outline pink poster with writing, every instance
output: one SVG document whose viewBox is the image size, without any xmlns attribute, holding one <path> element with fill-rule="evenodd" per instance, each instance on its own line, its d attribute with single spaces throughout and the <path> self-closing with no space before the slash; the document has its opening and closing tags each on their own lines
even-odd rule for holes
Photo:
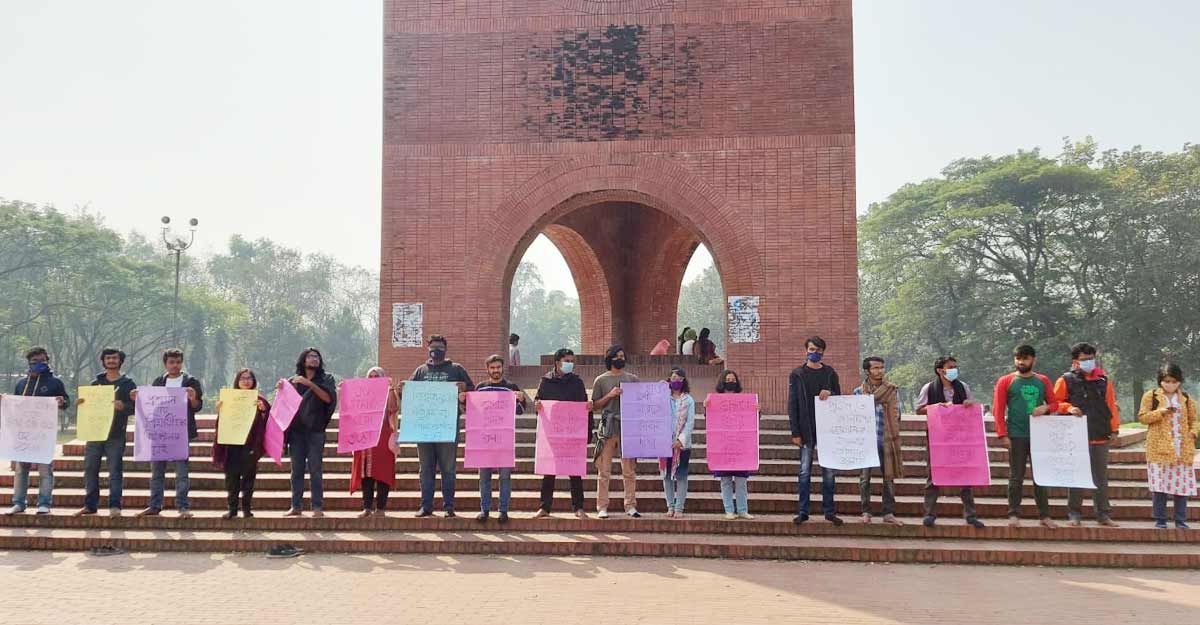
<svg viewBox="0 0 1200 625">
<path fill-rule="evenodd" d="M 587 474 L 587 457 L 589 414 L 586 402 L 542 401 L 536 429 L 535 474 L 548 475 L 583 476 Z"/>
<path fill-rule="evenodd" d="M 466 431 L 464 457 L 464 468 L 485 468 L 494 469 L 515 467 L 515 426 L 516 398 L 513 391 L 479 391 L 467 393 L 465 420 Z"/>
<path fill-rule="evenodd" d="M 264 445 L 266 453 L 272 457 L 276 464 L 280 466 L 285 440 L 285 434 L 293 419 L 300 405 L 302 399 L 291 383 L 281 379 L 282 384 L 277 392 L 270 411 L 265 434 Z"/>
<path fill-rule="evenodd" d="M 930 467 L 933 484 L 939 486 L 985 486 L 990 484 L 990 469 L 983 418 L 983 406 L 978 404 L 970 406 L 958 405 L 947 406 L 939 405 L 929 405 L 927 416 Z"/>
<path fill-rule="evenodd" d="M 759 467 L 759 410 L 757 394 L 712 393 L 708 395 L 705 411 L 706 459 L 709 471 L 757 471 Z"/>
<path fill-rule="evenodd" d="M 378 443 L 387 406 L 390 383 L 390 379 L 385 377 L 345 379 L 339 388 L 338 399 L 339 410 L 338 433 L 338 453 L 348 453 L 372 448 Z"/>
</svg>

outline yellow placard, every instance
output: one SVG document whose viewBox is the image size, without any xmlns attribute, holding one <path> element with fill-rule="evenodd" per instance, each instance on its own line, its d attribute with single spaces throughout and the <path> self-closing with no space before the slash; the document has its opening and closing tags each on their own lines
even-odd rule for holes
<svg viewBox="0 0 1200 625">
<path fill-rule="evenodd" d="M 221 406 L 218 416 L 218 444 L 229 445 L 243 445 L 246 441 L 257 412 L 258 404 L 258 390 L 244 390 L 228 388 L 222 388 L 219 397 Z"/>
<path fill-rule="evenodd" d="M 77 419 L 77 435 L 80 440 L 91 442 L 107 440 L 114 416 L 115 387 L 110 385 L 93 385 L 78 387 L 78 397 L 85 401 L 78 406 Z"/>
</svg>

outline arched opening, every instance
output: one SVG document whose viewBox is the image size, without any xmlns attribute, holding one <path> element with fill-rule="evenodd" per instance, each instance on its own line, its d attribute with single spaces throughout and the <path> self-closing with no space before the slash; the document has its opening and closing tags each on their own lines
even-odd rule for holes
<svg viewBox="0 0 1200 625">
<path fill-rule="evenodd" d="M 557 237 L 539 236 L 531 243 L 519 262 L 510 287 L 510 332 L 520 335 L 521 366 L 538 365 L 540 355 L 551 353 L 564 346 L 579 352 L 582 347 L 581 320 L 581 303 L 574 276 L 581 262 L 586 262 L 586 250 L 580 250 L 577 242 L 556 232 Z M 589 307 L 594 307 L 595 293 L 583 291 Z"/>
<path fill-rule="evenodd" d="M 707 247 L 701 243 L 695 250 L 690 259 L 683 275 L 677 308 L 677 332 L 673 351 L 679 351 L 681 347 L 679 337 L 685 328 L 693 328 L 698 335 L 705 327 L 711 331 L 710 338 L 716 345 L 717 352 L 721 357 L 726 357 L 726 298 L 720 274 Z"/>
</svg>

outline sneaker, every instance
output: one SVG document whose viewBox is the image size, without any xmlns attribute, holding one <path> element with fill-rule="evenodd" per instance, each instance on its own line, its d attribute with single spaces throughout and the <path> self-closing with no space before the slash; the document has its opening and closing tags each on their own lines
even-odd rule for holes
<svg viewBox="0 0 1200 625">
<path fill-rule="evenodd" d="M 603 519 L 607 519 L 609 518 L 609 514 L 607 510 L 608 509 L 599 509 L 598 512 L 598 518 Z"/>
<path fill-rule="evenodd" d="M 934 526 L 936 519 L 936 517 L 931 516 L 927 516 L 923 518 L 922 523 L 925 527 L 929 528 Z"/>
<path fill-rule="evenodd" d="M 98 547 L 92 549 L 88 552 L 90 555 L 103 557 L 104 556 L 110 556 L 121 555 L 127 552 L 123 549 L 110 545 L 106 545 Z"/>
<path fill-rule="evenodd" d="M 867 513 L 863 513 L 861 516 L 861 522 L 864 524 L 871 524 L 872 520 L 871 514 Z"/>
<path fill-rule="evenodd" d="M 1098 525 L 1106 527 L 1111 527 L 1113 528 L 1120 527 L 1120 525 L 1107 516 L 1098 520 Z"/>
<path fill-rule="evenodd" d="M 302 511 L 298 508 L 289 508 L 289 510 L 283 514 L 284 517 L 302 517 Z"/>
<path fill-rule="evenodd" d="M 544 519 L 551 517 L 550 512 L 544 509 L 539 509 L 538 512 L 531 518 L 538 519 Z"/>
<path fill-rule="evenodd" d="M 243 517 L 244 518 L 253 518 L 254 516 L 251 510 L 247 509 L 246 509 L 242 511 Z"/>
<path fill-rule="evenodd" d="M 1082 527 L 1082 523 L 1081 519 L 1076 518 L 1072 518 L 1068 520 L 1068 524 L 1072 527 Z"/>
<path fill-rule="evenodd" d="M 183 510 L 179 512 L 178 517 L 180 519 L 188 519 L 193 518 L 194 515 L 188 510 Z"/>
<path fill-rule="evenodd" d="M 1155 528 L 1160 529 L 1167 529 L 1168 527 L 1166 521 L 1160 520 L 1155 522 Z"/>
<path fill-rule="evenodd" d="M 640 518 L 641 514 L 635 508 L 631 508 L 625 512 L 629 517 L 634 518 Z"/>
<path fill-rule="evenodd" d="M 356 518 L 362 519 L 368 517 L 372 515 L 372 510 L 368 509 L 363 509 L 360 513 L 356 515 Z"/>
<path fill-rule="evenodd" d="M 236 518 L 237 512 L 236 510 L 229 510 L 223 514 L 222 514 L 221 518 L 224 520 L 231 520 Z"/>
<path fill-rule="evenodd" d="M 887 524 L 895 525 L 900 526 L 905 524 L 893 514 L 887 514 L 883 516 L 883 523 Z"/>
<path fill-rule="evenodd" d="M 840 527 L 845 523 L 837 516 L 832 514 L 830 515 L 826 515 L 825 519 L 829 522 L 835 527 Z"/>
<path fill-rule="evenodd" d="M 14 505 L 6 511 L 4 513 L 5 516 L 8 516 L 25 513 L 25 507 L 18 505 Z"/>
<path fill-rule="evenodd" d="M 425 509 L 420 509 L 415 516 L 417 518 L 422 518 L 429 517 L 433 516 L 433 512 Z"/>
<path fill-rule="evenodd" d="M 117 507 L 112 507 L 109 511 L 109 517 L 121 517 L 123 513 L 121 508 Z M 97 514 L 94 510 L 86 514 Z"/>
<path fill-rule="evenodd" d="M 445 518 L 453 518 L 457 517 L 453 509 L 449 509 L 451 510 L 446 510 L 444 513 Z"/>
<path fill-rule="evenodd" d="M 1010 517 L 1007 523 L 1008 527 L 1017 528 L 1021 527 L 1021 520 L 1017 517 Z"/>
<path fill-rule="evenodd" d="M 500 512 L 498 519 L 498 523 L 501 525 L 507 524 L 509 520 L 509 516 L 507 512 Z"/>
<path fill-rule="evenodd" d="M 299 556 L 303 552 L 300 550 L 291 545 L 281 545 L 270 548 L 266 556 L 273 559 L 292 558 Z"/>
<path fill-rule="evenodd" d="M 796 525 L 800 525 L 808 521 L 810 517 L 807 513 L 803 513 L 798 515 L 793 518 L 793 523 Z"/>
<path fill-rule="evenodd" d="M 740 513 L 736 516 L 740 519 L 745 520 L 754 520 L 752 519 L 756 518 L 747 512 L 742 512 L 744 513 Z"/>
<path fill-rule="evenodd" d="M 319 518 L 324 517 L 323 509 L 319 508 L 314 508 L 311 513 L 312 518 Z"/>
<path fill-rule="evenodd" d="M 484 523 L 488 520 L 489 516 L 489 511 L 481 511 L 475 518 L 476 521 L 480 523 Z"/>
<path fill-rule="evenodd" d="M 582 509 L 578 509 L 575 513 L 576 518 L 583 520 L 585 520 L 589 518 L 588 514 Z"/>
<path fill-rule="evenodd" d="M 51 508 L 48 506 L 39 506 L 37 509 L 37 515 L 49 515 L 51 512 Z"/>
<path fill-rule="evenodd" d="M 735 513 L 729 512 L 728 512 L 724 514 L 724 519 L 727 520 L 735 520 L 739 517 Z"/>
<path fill-rule="evenodd" d="M 1039 523 L 1043 528 L 1050 529 L 1058 529 L 1058 524 L 1048 517 L 1040 519 Z"/>
<path fill-rule="evenodd" d="M 136 517 L 141 517 L 158 516 L 161 514 L 161 510 L 156 508 L 151 507 L 147 507 L 147 508 L 135 514 Z"/>
<path fill-rule="evenodd" d="M 976 529 L 982 529 L 986 526 L 982 522 L 977 519 L 972 519 L 968 521 L 967 520 L 967 524 Z"/>
<path fill-rule="evenodd" d="M 76 517 L 83 516 L 93 515 L 98 514 L 96 510 L 84 507 L 78 510 L 71 515 Z"/>
<path fill-rule="evenodd" d="M 1177 529 L 1181 529 L 1185 530 L 1190 529 L 1189 525 L 1185 522 L 1181 521 L 1177 521 L 1176 523 L 1175 521 L 1175 528 Z"/>
</svg>

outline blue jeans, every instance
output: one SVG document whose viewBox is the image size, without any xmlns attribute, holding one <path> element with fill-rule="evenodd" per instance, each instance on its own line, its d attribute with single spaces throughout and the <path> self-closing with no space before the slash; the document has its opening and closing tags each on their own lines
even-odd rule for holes
<svg viewBox="0 0 1200 625">
<path fill-rule="evenodd" d="M 481 503 L 481 511 L 489 512 L 491 507 L 492 493 L 492 477 L 493 469 L 480 469 L 479 483 Z M 499 472 L 500 483 L 499 512 L 504 513 L 508 511 L 511 494 L 511 478 L 512 468 L 494 469 Z"/>
<path fill-rule="evenodd" d="M 149 508 L 156 510 L 162 510 L 164 503 L 164 490 L 166 469 L 168 464 L 174 465 L 175 477 L 176 508 L 181 512 L 189 510 L 188 495 L 190 484 L 188 459 L 172 461 L 151 461 L 151 475 L 149 488 L 150 492 Z"/>
<path fill-rule="evenodd" d="M 123 457 L 126 446 L 125 434 L 121 431 L 118 436 L 112 437 L 105 441 L 87 442 L 85 448 L 85 494 L 84 507 L 91 511 L 96 511 L 99 505 L 99 475 L 101 456 L 107 458 L 107 467 L 109 479 L 109 493 L 108 502 L 109 508 L 120 509 L 121 505 L 123 481 Z"/>
<path fill-rule="evenodd" d="M 748 512 L 748 478 L 740 476 L 720 476 L 720 490 L 725 514 L 743 514 Z"/>
<path fill-rule="evenodd" d="M 50 507 L 52 503 L 52 493 L 54 481 L 53 469 L 51 464 L 42 464 L 22 462 L 16 462 L 13 489 L 13 505 L 18 506 L 22 511 L 26 509 L 29 480 L 30 467 L 37 466 L 39 478 L 38 506 Z"/>
<path fill-rule="evenodd" d="M 675 466 L 671 459 L 667 459 L 663 477 L 664 493 L 667 505 L 668 511 L 683 512 L 688 490 L 688 480 L 691 449 L 682 449 L 680 453 L 679 465 Z"/>
<path fill-rule="evenodd" d="M 800 451 L 800 461 L 798 475 L 798 500 L 797 515 L 808 515 L 810 505 L 811 483 L 811 471 L 815 448 L 811 445 L 803 445 Z M 821 467 L 822 483 L 821 487 L 822 497 L 822 513 L 826 516 L 836 515 L 836 509 L 834 497 L 835 491 L 835 470 Z"/>
<path fill-rule="evenodd" d="M 325 431 L 292 431 L 287 434 L 287 440 L 291 465 L 290 483 L 291 489 L 291 508 L 299 511 L 302 507 L 305 473 L 306 467 L 311 483 L 311 503 L 314 510 L 323 508 L 323 455 L 325 444 Z"/>
<path fill-rule="evenodd" d="M 435 473 L 440 471 L 443 500 L 443 511 L 454 511 L 457 442 L 443 442 L 439 443 L 417 443 L 419 463 L 421 495 L 421 511 L 433 511 L 433 494 L 435 483 Z"/>
</svg>

